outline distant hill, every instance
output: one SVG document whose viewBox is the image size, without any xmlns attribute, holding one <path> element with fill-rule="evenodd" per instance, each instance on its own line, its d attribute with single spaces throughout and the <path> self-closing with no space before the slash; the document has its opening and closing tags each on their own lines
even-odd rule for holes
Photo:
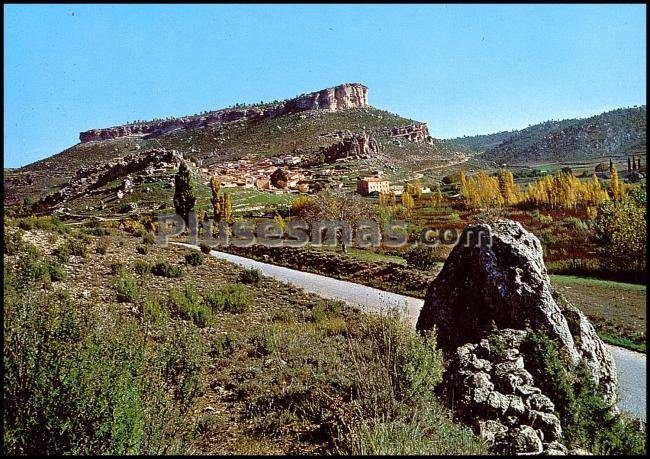
<svg viewBox="0 0 650 459">
<path fill-rule="evenodd" d="M 483 161 L 501 164 L 530 164 L 550 162 L 566 162 L 590 160 L 596 158 L 610 156 L 621 156 L 646 153 L 646 106 L 628 108 L 621 108 L 588 118 L 544 122 L 521 130 L 484 135 L 456 138 L 448 141 L 482 152 Z"/>
<path fill-rule="evenodd" d="M 55 192 L 75 177 L 80 170 L 91 166 L 153 149 L 175 150 L 205 168 L 213 164 L 244 158 L 255 159 L 286 154 L 314 155 L 319 149 L 335 144 L 345 137 L 361 133 L 371 136 L 379 145 L 379 154 L 363 161 L 363 169 L 391 171 L 396 174 L 459 162 L 469 149 L 430 138 L 426 124 L 375 108 L 368 104 L 366 87 L 357 83 L 351 83 L 302 95 L 284 101 L 253 105 L 238 104 L 229 108 L 184 117 L 135 122 L 123 125 L 89 130 L 80 133 L 80 142 L 55 155 L 12 171 L 5 170 L 5 204 L 20 202 L 28 194 L 35 200 Z"/>
</svg>

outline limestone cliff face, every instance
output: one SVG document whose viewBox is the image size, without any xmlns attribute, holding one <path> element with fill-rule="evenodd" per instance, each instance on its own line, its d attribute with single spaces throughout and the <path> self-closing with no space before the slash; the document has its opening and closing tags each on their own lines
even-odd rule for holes
<svg viewBox="0 0 650 459">
<path fill-rule="evenodd" d="M 426 123 L 414 123 L 414 124 L 392 128 L 390 132 L 391 137 L 399 139 L 403 139 L 418 143 L 432 143 L 432 138 L 429 133 Z"/>
<path fill-rule="evenodd" d="M 105 140 L 134 135 L 143 135 L 158 136 L 177 129 L 199 128 L 207 125 L 242 120 L 251 120 L 276 117 L 308 110 L 322 110 L 335 111 L 356 108 L 363 108 L 368 106 L 367 86 L 356 83 L 349 83 L 301 95 L 292 99 L 268 106 L 242 109 L 227 109 L 211 112 L 204 115 L 125 125 L 87 131 L 80 133 L 80 142 Z"/>
</svg>

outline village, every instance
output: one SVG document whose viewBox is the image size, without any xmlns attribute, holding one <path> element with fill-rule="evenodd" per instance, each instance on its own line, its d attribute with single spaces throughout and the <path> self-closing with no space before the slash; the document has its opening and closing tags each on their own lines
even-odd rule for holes
<svg viewBox="0 0 650 459">
<path fill-rule="evenodd" d="M 221 184 L 221 188 L 232 188 L 253 189 L 277 194 L 298 193 L 315 193 L 324 189 L 342 189 L 351 188 L 349 184 L 350 170 L 339 165 L 348 159 L 342 158 L 324 168 L 309 167 L 304 156 L 287 154 L 258 160 L 241 159 L 234 161 L 223 162 L 206 167 L 201 167 L 200 171 L 206 178 L 217 177 Z M 397 196 L 403 193 L 405 186 L 392 183 L 382 170 L 374 170 L 369 174 L 356 176 L 356 192 L 365 196 L 383 193 L 392 193 Z M 430 193 L 430 188 L 423 188 L 422 193 Z"/>
</svg>

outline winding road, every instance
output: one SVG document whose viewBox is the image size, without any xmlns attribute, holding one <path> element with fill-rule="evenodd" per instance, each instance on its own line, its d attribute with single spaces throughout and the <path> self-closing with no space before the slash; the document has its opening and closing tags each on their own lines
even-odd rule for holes
<svg viewBox="0 0 650 459">
<path fill-rule="evenodd" d="M 316 294 L 324 298 L 343 301 L 364 311 L 376 313 L 380 312 L 397 311 L 414 327 L 424 300 L 397 294 L 362 285 L 317 274 L 296 270 L 214 250 L 209 254 L 216 258 L 225 260 L 245 268 L 256 268 L 264 275 L 301 288 L 308 292 Z M 619 378 L 619 407 L 635 416 L 644 420 L 646 419 L 646 355 L 618 347 L 608 345 L 616 364 Z M 171 243 L 197 250 L 198 246 L 182 243 Z"/>
</svg>

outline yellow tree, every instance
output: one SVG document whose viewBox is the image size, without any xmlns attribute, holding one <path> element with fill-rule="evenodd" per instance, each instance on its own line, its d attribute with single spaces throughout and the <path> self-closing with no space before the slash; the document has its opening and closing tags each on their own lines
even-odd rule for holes
<svg viewBox="0 0 650 459">
<path fill-rule="evenodd" d="M 611 194 L 613 200 L 616 201 L 620 200 L 621 196 L 621 190 L 617 170 L 615 166 L 611 166 L 610 170 L 611 172 L 610 190 Z"/>
<path fill-rule="evenodd" d="M 408 211 L 410 211 L 414 206 L 414 202 L 413 198 L 409 192 L 405 191 L 402 193 L 401 200 L 402 204 L 404 208 Z"/>
<path fill-rule="evenodd" d="M 220 195 L 220 182 L 214 175 L 210 180 L 210 184 L 212 196 L 211 200 L 213 208 L 213 218 L 216 223 L 220 222 L 223 215 L 224 205 L 224 199 L 222 195 Z"/>
<path fill-rule="evenodd" d="M 223 216 L 226 222 L 228 223 L 232 223 L 233 219 L 232 218 L 232 201 L 230 193 L 224 193 L 223 198 Z"/>
</svg>

